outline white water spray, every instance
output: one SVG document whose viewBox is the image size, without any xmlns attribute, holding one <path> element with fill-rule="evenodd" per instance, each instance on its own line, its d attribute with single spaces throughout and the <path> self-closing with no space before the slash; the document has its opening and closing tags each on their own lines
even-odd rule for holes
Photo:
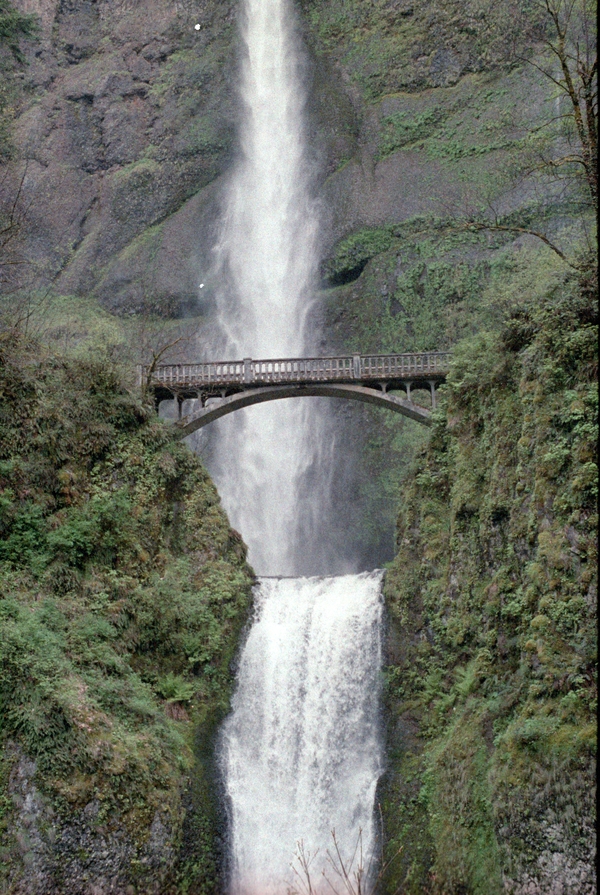
<svg viewBox="0 0 600 895">
<path fill-rule="evenodd" d="M 332 829 L 336 834 L 347 870 L 358 871 L 358 857 L 352 866 L 352 855 L 361 834 L 366 863 L 373 847 L 375 789 L 381 766 L 377 712 L 378 673 L 381 661 L 381 572 L 331 578 L 263 579 L 257 595 L 256 618 L 241 656 L 238 688 L 234 698 L 233 712 L 224 728 L 222 754 L 233 829 L 232 884 L 233 895 L 282 895 L 295 881 L 290 866 L 299 840 L 314 858 L 310 871 L 319 891 L 332 891 L 318 882 L 323 870 L 335 878 L 326 858 L 327 849 L 333 851 Z"/>
<path fill-rule="evenodd" d="M 291 9 L 285 0 L 246 0 L 243 35 L 246 53 L 243 61 L 241 90 L 244 112 L 241 133 L 242 155 L 230 183 L 221 236 L 216 250 L 219 282 L 218 303 L 220 328 L 226 339 L 225 352 L 232 357 L 269 358 L 303 356 L 307 351 L 304 323 L 315 279 L 317 215 L 309 194 L 309 173 L 304 151 L 303 90 Z M 300 494 L 299 486 L 305 472 L 315 459 L 319 422 L 313 413 L 309 426 L 305 419 L 310 410 L 303 401 L 288 401 L 258 407 L 219 422 L 217 469 L 214 474 L 225 506 L 235 527 L 243 532 L 254 568 L 261 574 L 294 574 L 298 567 L 295 556 L 294 531 L 311 494 Z"/>
<path fill-rule="evenodd" d="M 256 617 L 241 658 L 234 709 L 223 730 L 221 761 L 230 812 L 231 895 L 283 895 L 292 882 L 290 866 L 298 840 L 321 860 L 332 844 L 332 828 L 346 857 L 354 850 L 360 831 L 367 860 L 373 846 L 374 797 L 381 761 L 377 722 L 377 681 L 380 664 L 380 573 L 366 573 L 335 578 L 264 579 L 257 591 Z M 221 235 L 216 249 L 219 321 L 226 353 L 231 359 L 303 356 L 311 351 L 304 326 L 315 284 L 317 220 L 305 153 L 303 80 L 290 0 L 244 0 L 243 36 L 241 155 L 229 185 Z M 218 422 L 213 474 L 231 520 L 249 546 L 249 560 L 260 575 L 294 575 L 339 567 L 327 553 L 326 527 L 316 524 L 327 516 L 328 475 L 335 458 L 334 440 L 315 398 L 280 401 L 238 412 Z"/>
</svg>

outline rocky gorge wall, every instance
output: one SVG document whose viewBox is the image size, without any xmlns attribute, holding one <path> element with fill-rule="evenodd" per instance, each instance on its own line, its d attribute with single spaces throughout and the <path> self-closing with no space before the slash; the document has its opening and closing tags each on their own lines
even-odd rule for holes
<svg viewBox="0 0 600 895">
<path fill-rule="evenodd" d="M 227 711 L 233 680 L 232 662 L 248 612 L 253 574 L 245 562 L 245 546 L 228 524 L 216 491 L 200 462 L 169 430 L 107 354 L 77 359 L 49 354 L 39 343 L 3 336 L 0 342 L 0 721 L 0 891 L 14 895 L 93 895 L 184 892 L 215 893 L 222 890 L 223 819 L 218 805 L 213 760 L 216 727 Z"/>
<path fill-rule="evenodd" d="M 23 200 L 29 205 L 26 255 L 36 262 L 38 278 L 64 294 L 88 294 L 93 289 L 110 308 L 137 306 L 148 293 L 177 298 L 178 303 L 196 302 L 196 267 L 203 248 L 202 225 L 211 194 L 200 192 L 221 174 L 231 154 L 233 128 L 234 6 L 221 3 L 105 3 L 23 2 L 18 11 L 38 15 L 40 27 L 36 38 L 23 47 L 28 61 L 22 73 L 23 91 L 12 134 L 21 158 L 27 161 Z M 180 217 L 170 228 L 168 222 L 177 211 Z M 185 244 L 180 246 L 181 230 L 188 232 Z"/>
<path fill-rule="evenodd" d="M 35 264 L 36 276 L 61 294 L 95 295 L 110 309 L 137 308 L 145 302 L 171 301 L 171 307 L 193 313 L 210 306 L 210 281 L 199 303 L 198 282 L 209 274 L 221 183 L 235 153 L 236 4 L 153 1 L 143 4 L 102 0 L 77 3 L 18 0 L 15 9 L 38 17 L 39 33 L 21 44 L 26 61 L 19 74 L 20 97 L 14 108 L 13 138 L 22 167 L 26 163 L 22 203 L 28 208 L 24 253 Z M 451 2 L 414 7 L 354 0 L 340 8 L 330 0 L 303 4 L 303 31 L 308 50 L 306 76 L 310 86 L 309 110 L 317 181 L 323 209 L 322 255 L 324 259 L 339 240 L 363 227 L 398 223 L 420 215 L 444 215 L 465 200 L 465 162 L 468 158 L 468 189 L 476 176 L 485 181 L 522 133 L 524 123 L 537 119 L 549 93 L 530 70 L 511 79 L 508 46 L 515 32 L 503 7 L 455 9 Z M 522 205 L 528 191 L 524 188 L 506 201 Z M 495 197 L 508 192 L 506 184 L 494 185 Z"/>
<path fill-rule="evenodd" d="M 402 487 L 396 557 L 384 585 L 391 619 L 388 646 L 389 767 L 381 793 L 390 857 L 399 849 L 383 891 L 531 895 L 595 893 L 595 802 L 597 566 L 597 297 L 566 276 L 550 293 L 520 307 L 499 333 L 484 333 L 465 341 L 457 348 L 431 440 Z"/>
</svg>

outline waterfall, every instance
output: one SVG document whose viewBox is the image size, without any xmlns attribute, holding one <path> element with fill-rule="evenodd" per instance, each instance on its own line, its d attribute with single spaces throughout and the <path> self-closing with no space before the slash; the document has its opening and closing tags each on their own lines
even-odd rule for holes
<svg viewBox="0 0 600 895">
<path fill-rule="evenodd" d="M 378 675 L 381 659 L 381 572 L 331 578 L 263 579 L 257 593 L 256 617 L 240 658 L 239 681 L 231 715 L 224 728 L 222 754 L 233 829 L 232 892 L 239 895 L 283 895 L 295 882 L 290 866 L 299 840 L 312 857 L 311 876 L 318 886 L 323 870 L 336 884 L 335 872 L 327 860 L 326 851 L 335 849 L 331 834 L 334 829 L 347 871 L 358 872 L 359 862 L 351 858 L 362 832 L 362 847 L 368 863 L 374 837 L 373 806 L 381 762 L 377 720 Z M 325 884 L 318 892 L 332 892 Z"/>
<path fill-rule="evenodd" d="M 315 283 L 317 212 L 309 190 L 309 170 L 305 156 L 302 75 L 292 12 L 285 0 L 245 0 L 243 27 L 245 52 L 241 76 L 242 121 L 241 130 L 241 156 L 229 186 L 220 239 L 216 248 L 219 324 L 225 339 L 225 352 L 231 357 L 269 358 L 303 356 L 306 352 L 305 318 Z M 321 420 L 300 399 L 259 406 L 219 422 L 218 453 L 214 475 L 232 524 L 242 532 L 249 547 L 249 558 L 258 574 L 295 574 L 312 545 L 305 542 L 298 551 L 295 535 L 299 519 L 310 509 L 311 493 L 301 493 L 300 484 L 316 458 Z"/>
<path fill-rule="evenodd" d="M 255 593 L 255 617 L 242 653 L 232 713 L 222 731 L 221 763 L 230 820 L 230 890 L 233 895 L 283 895 L 293 883 L 290 867 L 298 841 L 323 865 L 333 829 L 347 860 L 360 836 L 367 859 L 373 850 L 374 797 L 381 761 L 377 722 L 377 685 L 380 663 L 380 573 L 363 573 L 332 578 L 263 578 Z M 317 204 L 312 200 L 306 150 L 302 58 L 290 0 L 243 0 L 242 39 L 240 155 L 227 188 L 220 236 L 215 249 L 218 315 L 224 355 L 232 359 L 304 356 L 312 350 L 305 323 L 316 285 Z M 327 534 L 328 477 L 337 453 L 332 431 L 315 398 L 279 401 L 238 412 L 218 421 L 211 469 L 230 519 L 249 546 L 249 560 L 260 576 L 298 576 L 350 571 L 333 556 Z"/>
</svg>

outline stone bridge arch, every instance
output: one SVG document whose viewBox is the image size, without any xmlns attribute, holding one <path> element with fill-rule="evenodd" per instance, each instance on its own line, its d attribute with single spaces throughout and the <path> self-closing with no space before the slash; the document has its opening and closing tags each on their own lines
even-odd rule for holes
<svg viewBox="0 0 600 895">
<path fill-rule="evenodd" d="M 298 397 L 325 397 L 342 398 L 364 402 L 400 413 L 427 426 L 431 425 L 431 411 L 412 402 L 384 392 L 362 386 L 347 384 L 315 384 L 304 386 L 289 386 L 283 385 L 250 389 L 223 398 L 215 399 L 197 411 L 181 419 L 178 423 L 183 437 L 222 417 L 239 409 L 274 400 Z"/>
<path fill-rule="evenodd" d="M 138 368 L 139 383 L 152 391 L 157 405 L 164 399 L 176 400 L 179 408 L 177 425 L 183 437 L 236 410 L 269 401 L 298 397 L 329 397 L 356 400 L 398 412 L 426 426 L 431 425 L 431 410 L 412 401 L 411 390 L 423 388 L 430 389 L 432 408 L 435 407 L 436 388 L 445 379 L 449 365 L 449 355 L 446 351 L 408 354 L 366 356 L 360 355 L 323 358 L 301 358 L 254 360 L 248 358 L 238 361 L 196 364 L 173 364 Z M 182 417 L 182 404 L 187 399 L 198 399 L 202 405 L 187 417 Z M 390 393 L 393 389 L 405 391 L 406 399 Z"/>
</svg>

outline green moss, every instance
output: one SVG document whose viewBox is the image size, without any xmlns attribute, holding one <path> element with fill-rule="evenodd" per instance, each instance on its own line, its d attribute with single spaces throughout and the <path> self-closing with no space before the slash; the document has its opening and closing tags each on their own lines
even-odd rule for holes
<svg viewBox="0 0 600 895">
<path fill-rule="evenodd" d="M 229 149 L 232 143 L 232 134 L 230 130 L 224 128 L 218 112 L 212 112 L 202 115 L 195 115 L 192 120 L 179 136 L 178 143 L 181 148 L 181 155 L 195 155 L 199 154 L 219 156 Z"/>
<path fill-rule="evenodd" d="M 33 15 L 24 15 L 18 12 L 10 0 L 0 0 L 0 44 L 7 46 L 18 59 L 22 58 L 20 48 L 20 40 L 25 37 L 33 37 L 37 32 L 38 28 L 37 17 Z"/>
<path fill-rule="evenodd" d="M 13 763 L 13 756 L 3 749 L 0 753 L 0 885 L 4 885 L 7 881 L 6 879 L 8 867 L 7 860 L 9 854 L 8 839 L 11 833 L 11 824 L 13 804 L 9 794 L 9 779 Z"/>
<path fill-rule="evenodd" d="M 205 835 L 199 850 L 215 849 L 216 824 L 209 769 L 198 766 L 198 739 L 211 737 L 215 721 L 226 713 L 232 681 L 231 663 L 248 605 L 251 574 L 245 563 L 245 547 L 229 528 L 215 491 L 199 460 L 155 417 L 153 411 L 122 385 L 120 370 L 108 355 L 91 359 L 44 356 L 38 346 L 2 340 L 0 431 L 0 476 L 2 547 L 0 558 L 0 611 L 3 629 L 0 692 L 3 750 L 12 742 L 36 763 L 36 784 L 59 815 L 70 817 L 94 799 L 100 803 L 99 820 L 121 825 L 141 848 L 155 814 L 164 816 L 176 844 L 183 819 L 182 793 L 193 769 L 205 782 L 188 798 L 187 813 L 204 825 Z M 215 861 L 204 885 L 218 886 Z M 191 842 L 184 858 L 193 862 L 196 845 Z"/>
<path fill-rule="evenodd" d="M 411 851 L 411 832 L 396 825 L 412 809 L 403 775 L 413 773 L 413 790 L 420 786 L 420 826 L 428 825 L 430 846 L 411 871 L 423 882 L 423 891 L 502 892 L 502 879 L 540 879 L 540 853 L 557 848 L 591 873 L 590 796 L 595 741 L 592 729 L 596 700 L 595 657 L 596 515 L 590 466 L 596 463 L 597 408 L 595 299 L 565 272 L 546 270 L 546 293 L 505 306 L 505 322 L 499 331 L 479 334 L 455 346 L 442 411 L 437 413 L 430 443 L 419 455 L 413 473 L 402 485 L 397 558 L 386 576 L 386 596 L 392 625 L 388 699 L 393 718 L 412 717 L 413 740 L 392 757 L 384 804 L 390 830 L 389 855 L 400 845 Z M 388 878 L 385 891 L 414 891 L 399 873 Z M 552 844 L 552 830 L 560 829 L 560 845 Z"/>
<path fill-rule="evenodd" d="M 234 38 L 234 29 L 231 24 L 220 21 L 213 40 L 207 42 L 201 52 L 191 47 L 178 50 L 170 55 L 166 63 L 162 66 L 158 77 L 151 89 L 151 95 L 162 102 L 169 99 L 171 95 L 177 95 L 179 104 L 191 101 L 185 89 L 193 85 L 206 88 L 211 86 L 214 79 L 221 74 L 221 70 L 231 50 L 231 44 Z"/>
<path fill-rule="evenodd" d="M 382 122 L 383 126 L 380 149 L 380 157 L 384 157 L 402 147 L 410 145 L 418 141 L 422 141 L 433 133 L 442 121 L 451 113 L 449 111 L 438 106 L 424 110 L 416 115 L 404 111 L 400 111 L 384 117 Z"/>
<path fill-rule="evenodd" d="M 339 242 L 335 248 L 334 252 L 326 262 L 322 271 L 323 277 L 328 285 L 335 286 L 354 280 L 361 274 L 370 259 L 387 251 L 392 243 L 393 239 L 391 228 L 366 228 L 350 235 Z"/>
<path fill-rule="evenodd" d="M 129 188 L 146 188 L 159 170 L 159 164 L 152 158 L 143 157 L 135 161 L 122 167 L 114 175 L 118 182 L 121 182 Z"/>
<path fill-rule="evenodd" d="M 428 755 L 428 765 L 424 777 L 424 795 L 428 800 L 431 836 L 436 848 L 436 855 L 433 867 L 437 885 L 450 890 L 460 888 L 483 895 L 499 895 L 503 890 L 498 846 L 495 834 L 492 811 L 492 794 L 488 779 L 489 757 L 482 731 L 486 716 L 481 716 L 471 701 L 461 712 L 457 712 L 452 724 Z"/>
<path fill-rule="evenodd" d="M 14 111 L 20 92 L 15 75 L 25 61 L 22 51 L 22 44 L 24 40 L 35 38 L 39 32 L 37 17 L 33 15 L 25 15 L 18 11 L 10 0 L 0 0 L 0 162 L 9 160 L 14 154 L 11 133 Z"/>
<path fill-rule="evenodd" d="M 330 56 L 345 69 L 349 77 L 369 99 L 407 89 L 412 90 L 456 82 L 463 72 L 509 67 L 516 51 L 523 53 L 524 36 L 520 21 L 509 4 L 484 2 L 460 3 L 450 0 L 439 2 L 389 4 L 383 0 L 347 0 L 342 4 L 327 0 L 303 0 L 311 40 L 317 50 Z M 532 3 L 521 11 L 532 22 L 539 17 L 539 12 Z"/>
</svg>

